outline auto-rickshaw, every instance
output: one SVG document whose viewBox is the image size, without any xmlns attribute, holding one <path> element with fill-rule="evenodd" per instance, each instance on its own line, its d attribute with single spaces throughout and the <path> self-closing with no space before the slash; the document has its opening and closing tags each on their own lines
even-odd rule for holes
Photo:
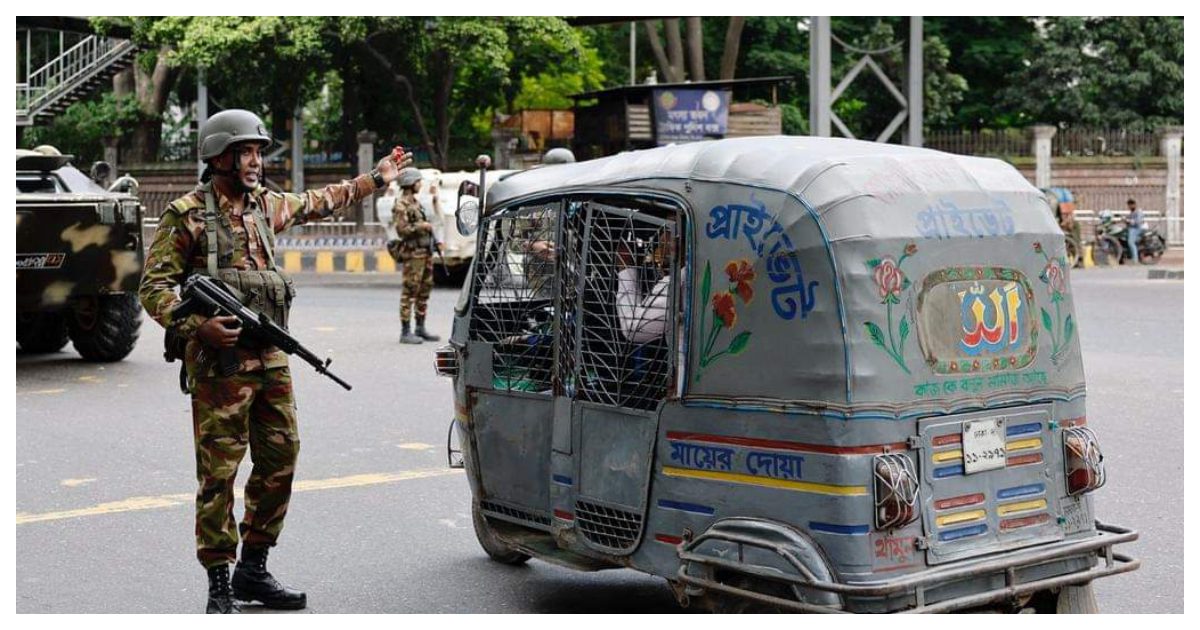
<svg viewBox="0 0 1200 630">
<path fill-rule="evenodd" d="M 1103 456 L 1085 413 L 1084 373 L 1063 238 L 1041 193 L 1005 162 L 902 146 L 810 137 L 759 137 L 684 144 L 514 173 L 484 189 L 485 205 L 460 208 L 459 228 L 479 233 L 477 256 L 456 308 L 451 344 L 438 350 L 437 371 L 454 379 L 455 414 L 450 430 L 465 461 L 477 538 L 492 559 L 511 565 L 535 558 L 584 571 L 622 567 L 664 577 L 681 603 L 721 610 L 777 610 L 806 612 L 1095 611 L 1091 580 L 1134 570 L 1140 562 L 1113 550 L 1138 534 L 1095 519 L 1090 493 L 1105 483 Z"/>
</svg>

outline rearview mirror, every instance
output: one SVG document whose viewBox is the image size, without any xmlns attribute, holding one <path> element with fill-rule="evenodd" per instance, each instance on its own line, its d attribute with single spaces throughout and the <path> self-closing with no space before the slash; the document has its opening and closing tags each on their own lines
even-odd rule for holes
<svg viewBox="0 0 1200 630">
<path fill-rule="evenodd" d="M 472 181 L 462 181 L 458 187 L 455 216 L 457 229 L 462 236 L 471 236 L 477 230 L 479 218 L 479 186 Z"/>
</svg>

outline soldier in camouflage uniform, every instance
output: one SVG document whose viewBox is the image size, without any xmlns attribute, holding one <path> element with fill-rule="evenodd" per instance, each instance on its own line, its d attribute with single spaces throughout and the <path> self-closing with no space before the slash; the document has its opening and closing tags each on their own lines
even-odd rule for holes
<svg viewBox="0 0 1200 630">
<path fill-rule="evenodd" d="M 262 151 L 272 142 L 258 116 L 243 110 L 226 110 L 211 117 L 199 131 L 199 156 L 207 165 L 200 187 L 168 204 L 147 255 L 139 295 L 146 312 L 167 330 L 168 355 L 182 355 L 191 399 L 198 482 L 195 528 L 198 558 L 209 574 L 208 612 L 238 612 L 236 600 L 259 601 L 271 608 L 300 609 L 306 606 L 306 594 L 280 585 L 266 569 L 267 550 L 275 544 L 287 513 L 299 444 L 292 386 L 287 357 L 279 348 L 241 337 L 236 318 L 193 315 L 178 320 L 172 312 L 180 300 L 175 291 L 192 272 L 221 278 L 250 307 L 285 327 L 293 292 L 291 281 L 277 268 L 273 250 L 274 234 L 348 208 L 394 179 L 402 166 L 412 162 L 410 153 L 385 157 L 372 173 L 320 189 L 297 194 L 275 193 L 261 187 Z M 245 515 L 237 526 L 233 515 L 235 471 L 249 448 L 254 467 L 244 489 Z M 216 364 L 219 349 L 236 352 L 237 372 L 222 376 Z M 230 581 L 228 565 L 236 559 L 240 532 L 242 554 Z"/>
<path fill-rule="evenodd" d="M 416 197 L 421 185 L 421 174 L 416 168 L 406 168 L 400 174 L 398 180 L 402 192 L 396 199 L 392 217 L 393 226 L 400 241 L 400 258 L 403 263 L 403 285 L 400 310 L 402 328 L 401 343 L 418 344 L 424 341 L 438 341 L 439 337 L 428 332 L 425 326 L 427 306 L 433 283 L 433 249 L 440 251 L 441 245 L 434 236 L 433 227 Z M 439 202 L 436 187 L 432 191 L 434 213 L 439 211 Z M 416 330 L 410 329 L 410 319 L 415 304 Z"/>
</svg>

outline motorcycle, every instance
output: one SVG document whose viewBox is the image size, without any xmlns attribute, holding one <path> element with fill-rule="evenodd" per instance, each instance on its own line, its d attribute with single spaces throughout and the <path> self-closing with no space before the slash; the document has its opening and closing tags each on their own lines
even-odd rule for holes
<svg viewBox="0 0 1200 630">
<path fill-rule="evenodd" d="M 1097 226 L 1097 235 L 1099 243 L 1108 243 L 1111 248 L 1114 240 L 1119 251 L 1108 252 L 1115 258 L 1119 256 L 1119 264 L 1125 264 L 1131 257 L 1131 253 L 1128 247 L 1128 225 L 1124 219 L 1118 220 L 1109 211 L 1100 214 L 1100 222 Z M 1137 246 L 1139 262 L 1143 264 L 1153 265 L 1158 263 L 1167 249 L 1166 240 L 1157 230 L 1148 227 L 1143 229 L 1138 239 Z"/>
</svg>

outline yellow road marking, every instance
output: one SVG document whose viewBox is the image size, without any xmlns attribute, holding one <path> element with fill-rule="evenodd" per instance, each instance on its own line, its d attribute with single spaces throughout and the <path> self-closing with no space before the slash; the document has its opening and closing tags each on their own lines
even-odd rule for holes
<svg viewBox="0 0 1200 630">
<path fill-rule="evenodd" d="M 38 395 L 58 394 L 67 391 L 63 388 L 56 388 L 58 389 L 35 390 L 28 391 L 22 392 L 18 392 L 19 394 Z"/>
<path fill-rule="evenodd" d="M 78 378 L 78 380 L 82 382 L 93 383 L 100 383 L 104 381 L 101 378 L 93 375 L 86 375 Z"/>
<path fill-rule="evenodd" d="M 17 512 L 16 517 L 17 525 L 119 513 L 172 507 L 194 503 L 196 495 L 188 493 L 153 496 L 139 496 L 79 509 L 40 513 Z M 293 492 L 303 492 L 385 484 L 417 479 L 437 477 L 461 473 L 461 469 L 438 468 L 384 473 L 365 474 L 319 480 L 307 480 L 294 482 Z M 240 490 L 236 494 L 242 496 Z"/>
<path fill-rule="evenodd" d="M 66 479 L 60 482 L 60 485 L 67 487 L 75 487 L 96 481 L 96 478 L 83 478 L 79 479 Z"/>
<path fill-rule="evenodd" d="M 669 476 L 731 482 L 823 494 L 843 496 L 861 496 L 867 494 L 867 488 L 863 486 L 846 486 L 800 481 L 783 480 L 742 474 L 669 467 L 664 467 L 663 473 Z"/>
<path fill-rule="evenodd" d="M 336 327 L 324 326 L 314 327 L 313 331 L 324 332 L 334 332 L 338 330 Z"/>
</svg>

